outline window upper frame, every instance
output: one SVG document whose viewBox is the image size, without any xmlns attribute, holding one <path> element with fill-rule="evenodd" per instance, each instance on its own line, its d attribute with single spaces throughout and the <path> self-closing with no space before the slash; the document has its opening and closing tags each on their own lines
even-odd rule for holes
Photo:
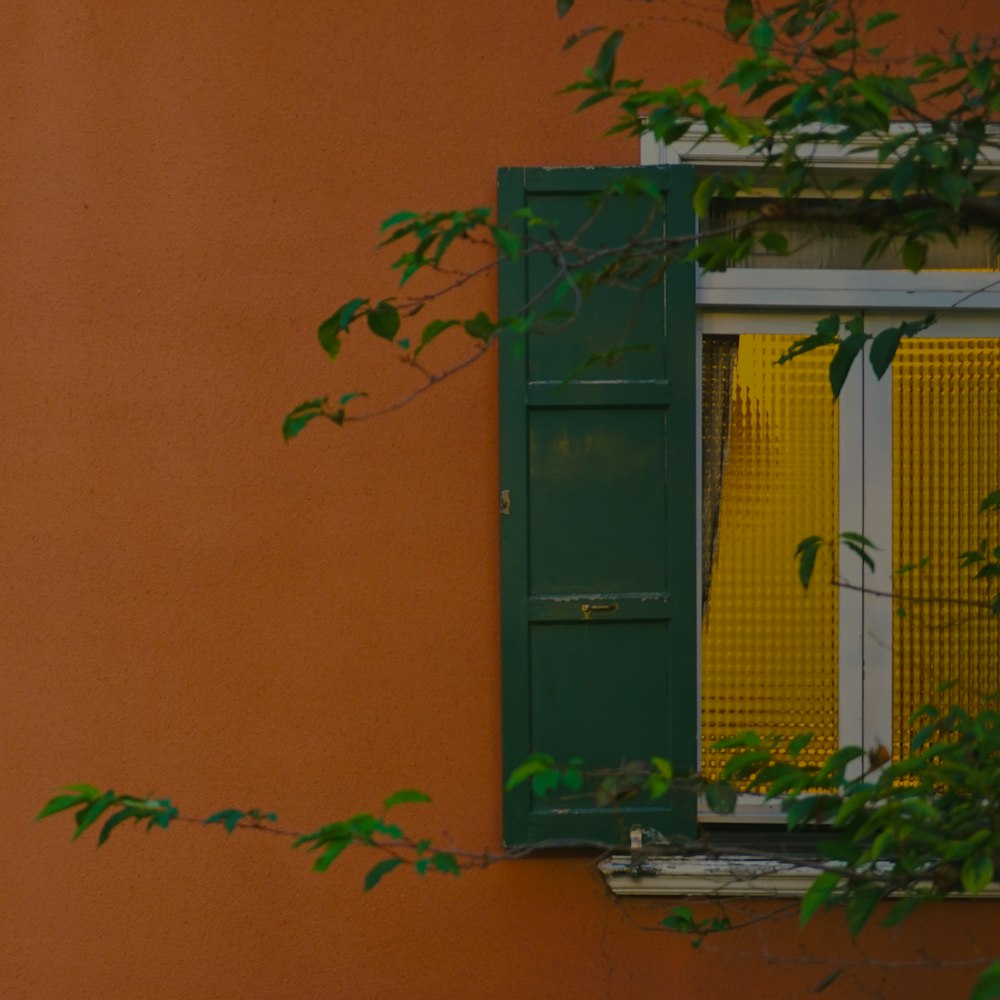
<svg viewBox="0 0 1000 1000">
<path fill-rule="evenodd" d="M 925 271 L 915 274 L 905 270 L 732 268 L 719 272 L 708 273 L 698 270 L 696 281 L 696 303 L 699 308 L 765 308 L 769 309 L 824 308 L 885 308 L 887 303 L 895 310 L 937 310 L 984 311 L 1000 310 L 1000 272 L 996 281 L 984 289 L 982 272 L 945 271 Z M 758 157 L 752 149 L 740 147 L 716 135 L 706 135 L 704 126 L 694 125 L 685 138 L 667 146 L 647 132 L 640 139 L 640 166 L 691 165 L 699 173 L 736 171 Z M 876 150 L 861 143 L 847 146 L 826 142 L 816 142 L 811 160 L 816 167 L 833 175 L 849 166 L 853 175 L 877 164 Z M 1000 150 L 985 149 L 982 170 L 1000 175 Z M 903 127 L 894 125 L 889 132 Z"/>
</svg>

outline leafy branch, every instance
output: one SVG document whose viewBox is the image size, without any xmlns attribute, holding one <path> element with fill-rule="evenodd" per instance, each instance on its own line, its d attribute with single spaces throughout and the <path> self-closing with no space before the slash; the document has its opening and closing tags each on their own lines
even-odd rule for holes
<svg viewBox="0 0 1000 1000">
<path fill-rule="evenodd" d="M 800 541 L 794 553 L 798 566 L 799 581 L 807 590 L 814 574 L 818 554 L 825 549 L 834 554 L 841 545 L 854 553 L 868 570 L 874 571 L 875 567 L 871 552 L 878 550 L 875 544 L 860 533 L 847 531 L 827 541 L 818 535 L 812 535 Z M 937 594 L 912 594 L 897 590 L 885 591 L 835 578 L 833 584 L 844 589 L 861 592 L 874 597 L 887 598 L 899 604 L 938 605 L 953 605 L 988 610 L 991 615 L 1000 614 L 1000 592 L 989 598 L 959 597 Z M 992 546 L 987 538 L 983 538 L 976 549 L 963 552 L 958 557 L 958 568 L 975 570 L 971 580 L 995 582 L 1000 576 L 1000 545 Z M 1000 490 L 994 490 L 979 503 L 979 514 L 1000 511 Z M 925 568 L 929 560 L 925 558 L 916 563 L 904 566 L 896 570 L 897 577 Z M 898 613 L 906 615 L 901 608 Z"/>
<path fill-rule="evenodd" d="M 936 239 L 956 243 L 972 226 L 1000 232 L 997 173 L 978 168 L 1000 161 L 1000 83 L 996 38 L 951 39 L 941 51 L 896 58 L 882 37 L 895 12 L 877 12 L 862 19 L 852 4 L 823 0 L 799 0 L 771 5 L 754 0 L 727 0 L 722 29 L 738 52 L 732 72 L 713 90 L 698 81 L 660 86 L 617 76 L 617 63 L 628 29 L 586 28 L 573 38 L 603 34 L 593 62 L 565 92 L 582 96 L 577 111 L 611 100 L 619 114 L 610 131 L 652 135 L 662 143 L 721 137 L 748 154 L 744 168 L 703 175 L 692 198 L 701 232 L 668 237 L 649 229 L 662 196 L 645 177 L 621 177 L 593 202 L 591 216 L 571 240 L 561 239 L 550 222 L 524 207 L 503 220 L 486 207 L 435 212 L 397 212 L 382 223 L 383 246 L 404 246 L 391 267 L 399 272 L 400 295 L 384 298 L 354 297 L 339 307 L 318 328 L 319 343 L 332 361 L 338 357 L 346 334 L 359 323 L 397 349 L 400 359 L 421 375 L 421 385 L 390 404 L 357 415 L 348 405 L 368 396 L 363 392 L 318 396 L 299 405 L 285 419 L 283 433 L 288 440 L 317 418 L 338 424 L 395 411 L 482 357 L 487 347 L 502 334 L 518 338 L 571 321 L 596 287 L 629 282 L 656 283 L 669 265 L 682 260 L 715 271 L 740 263 L 758 248 L 778 256 L 791 253 L 783 227 L 805 224 L 818 233 L 831 223 L 850 225 L 871 237 L 864 263 L 895 252 L 904 268 L 917 272 L 926 265 L 930 246 Z M 404 331 L 426 308 L 503 263 L 534 255 L 551 260 L 554 276 L 517 315 L 443 316 Z M 829 377 L 838 396 L 854 361 L 871 340 L 871 368 L 882 378 L 902 341 L 930 327 L 937 317 L 931 314 L 868 335 L 857 316 L 843 324 L 836 315 L 819 321 L 815 334 L 796 343 L 782 361 L 819 347 L 836 344 Z M 647 200 L 650 210 L 645 230 L 617 247 L 586 247 L 585 235 L 609 197 Z M 475 349 L 466 359 L 435 373 L 422 364 L 421 354 L 447 330 L 469 337 Z M 753 194 L 759 207 L 744 220 L 719 227 L 709 223 L 712 203 Z M 827 171 L 817 163 L 817 152 L 828 147 L 869 154 L 863 168 L 848 153 L 837 171 Z M 448 279 L 423 294 L 401 292 L 422 272 Z M 486 260 L 452 262 L 459 247 L 487 253 Z M 570 308 L 537 309 L 550 295 L 556 304 L 568 295 Z M 557 14 L 565 18 L 574 3 L 560 1 Z M 738 111 L 715 94 L 737 97 Z"/>
</svg>

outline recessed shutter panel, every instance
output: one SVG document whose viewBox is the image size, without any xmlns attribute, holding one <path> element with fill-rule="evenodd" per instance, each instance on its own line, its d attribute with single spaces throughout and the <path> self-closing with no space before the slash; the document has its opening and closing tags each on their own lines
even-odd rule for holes
<svg viewBox="0 0 1000 1000">
<path fill-rule="evenodd" d="M 501 521 L 504 766 L 507 775 L 532 751 L 583 758 L 587 770 L 658 755 L 670 759 L 679 774 L 695 769 L 697 730 L 697 626 L 694 277 L 691 265 L 674 264 L 659 278 L 655 262 L 640 275 L 626 273 L 614 287 L 597 287 L 571 322 L 550 322 L 519 342 L 514 336 L 501 342 Z M 500 217 L 525 206 L 552 224 L 560 239 L 595 249 L 621 245 L 640 232 L 645 240 L 693 232 L 690 167 L 643 168 L 505 169 L 500 174 Z M 538 797 L 523 786 L 505 797 L 505 838 L 508 844 L 580 838 L 625 842 L 631 825 L 647 825 L 666 833 L 694 832 L 694 799 L 640 799 L 597 810 L 592 800 Z M 500 314 L 567 308 L 573 296 L 554 306 L 550 287 L 559 267 L 548 254 L 529 254 L 503 264 Z M 623 175 L 645 177 L 665 194 L 666 210 L 651 209 L 649 199 L 614 195 L 592 215 L 592 196 Z M 610 352 L 618 359 L 610 364 L 586 362 Z"/>
</svg>

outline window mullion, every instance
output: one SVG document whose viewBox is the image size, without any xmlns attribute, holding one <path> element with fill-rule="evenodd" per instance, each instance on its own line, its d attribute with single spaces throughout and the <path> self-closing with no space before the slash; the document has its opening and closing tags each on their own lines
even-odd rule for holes
<svg viewBox="0 0 1000 1000">
<path fill-rule="evenodd" d="M 864 418 L 863 441 L 863 534 L 879 548 L 872 555 L 875 562 L 875 572 L 864 570 L 865 592 L 862 603 L 862 639 L 863 705 L 864 719 L 861 745 L 867 748 L 890 743 L 892 730 L 892 674 L 893 608 L 891 599 L 885 596 L 893 591 L 892 542 L 892 472 L 893 468 L 892 431 L 892 379 L 890 373 L 880 380 L 874 377 L 865 357 L 863 369 L 863 406 Z M 857 576 L 861 573 L 860 561 L 849 555 L 856 563 Z"/>
<path fill-rule="evenodd" d="M 849 375 L 839 397 L 839 531 L 862 531 L 864 522 L 864 457 L 863 444 L 864 422 L 864 396 L 861 366 L 856 364 Z M 862 638 L 863 600 L 861 591 L 845 586 L 839 590 L 839 741 L 841 746 L 861 744 L 864 738 L 863 685 L 864 652 Z M 838 553 L 838 577 L 844 582 L 856 587 L 861 587 L 860 565 Z"/>
</svg>

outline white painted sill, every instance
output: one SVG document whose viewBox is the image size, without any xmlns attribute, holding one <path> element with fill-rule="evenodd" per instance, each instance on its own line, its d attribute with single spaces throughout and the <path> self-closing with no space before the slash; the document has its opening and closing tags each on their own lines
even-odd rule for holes
<svg viewBox="0 0 1000 1000">
<path fill-rule="evenodd" d="M 616 855 L 598 864 L 611 892 L 617 895 L 629 896 L 794 898 L 803 896 L 818 873 L 817 869 L 790 862 L 768 860 L 736 854 L 724 858 L 695 855 L 682 857 L 649 855 L 646 849 L 641 856 Z M 978 899 L 1000 899 L 1000 883 L 993 882 L 974 897 L 964 893 L 952 893 L 949 898 Z M 875 872 L 889 872 L 890 864 L 880 863 L 875 866 Z"/>
</svg>

